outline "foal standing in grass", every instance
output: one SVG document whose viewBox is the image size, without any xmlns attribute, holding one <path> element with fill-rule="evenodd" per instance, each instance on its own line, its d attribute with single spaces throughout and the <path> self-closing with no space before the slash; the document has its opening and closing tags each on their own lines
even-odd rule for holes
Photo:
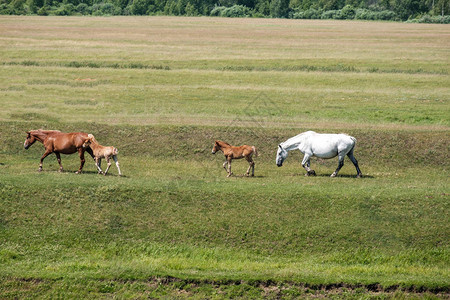
<svg viewBox="0 0 450 300">
<path fill-rule="evenodd" d="M 240 159 L 245 157 L 249 164 L 249 166 L 245 175 L 248 176 L 251 168 L 252 172 L 251 176 L 254 176 L 254 168 L 255 164 L 252 157 L 254 153 L 256 158 L 258 155 L 256 148 L 253 146 L 244 145 L 240 146 L 232 146 L 224 141 L 215 141 L 215 143 L 212 150 L 212 154 L 214 154 L 219 150 L 223 152 L 226 159 L 223 165 L 228 174 L 227 177 L 229 177 L 233 174 L 231 171 L 231 163 L 232 159 Z M 228 164 L 228 169 L 226 168 Z"/>
<path fill-rule="evenodd" d="M 108 165 L 106 171 L 105 169 L 104 175 L 106 175 L 111 165 L 110 158 L 112 157 L 115 162 L 118 169 L 119 175 L 120 176 L 122 175 L 117 157 L 118 152 L 117 148 L 110 146 L 105 147 L 105 146 L 100 145 L 92 134 L 88 134 L 88 138 L 84 140 L 83 147 L 85 148 L 89 147 L 92 149 L 96 163 L 97 169 L 98 167 L 99 174 L 102 174 L 103 172 L 101 168 L 101 159 L 104 158 L 106 159 Z"/>
</svg>

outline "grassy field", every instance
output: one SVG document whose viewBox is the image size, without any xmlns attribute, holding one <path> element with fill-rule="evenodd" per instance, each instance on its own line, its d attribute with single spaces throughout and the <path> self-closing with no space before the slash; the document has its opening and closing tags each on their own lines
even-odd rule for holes
<svg viewBox="0 0 450 300">
<path fill-rule="evenodd" d="M 153 17 L 0 17 L 0 241 L 0 298 L 317 298 L 448 298 L 450 284 L 449 227 L 450 124 L 449 25 L 291 20 Z M 36 172 L 44 149 L 39 143 L 24 151 L 25 131 L 38 128 L 92 132 L 102 144 L 117 146 L 123 177 L 118 177 L 114 164 L 108 177 L 97 175 L 92 161 L 88 158 L 83 174 L 74 174 L 80 163 L 76 155 L 62 157 L 65 172 L 59 173 L 54 154 L 45 159 L 43 173 Z M 328 178 L 337 166 L 337 160 L 312 160 L 317 177 L 303 177 L 300 152 L 292 152 L 282 169 L 275 166 L 277 144 L 307 129 L 322 132 L 345 132 L 358 138 L 355 155 L 365 176 L 356 180 L 356 171 L 348 159 L 338 178 Z M 254 144 L 259 151 L 254 179 L 241 176 L 247 168 L 245 161 L 232 162 L 235 177 L 225 178 L 222 155 L 210 153 L 215 138 L 235 144 Z"/>
</svg>

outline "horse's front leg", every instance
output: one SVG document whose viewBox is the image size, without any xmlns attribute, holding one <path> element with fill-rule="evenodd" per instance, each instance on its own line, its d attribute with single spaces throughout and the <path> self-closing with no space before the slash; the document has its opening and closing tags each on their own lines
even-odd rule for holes
<svg viewBox="0 0 450 300">
<path fill-rule="evenodd" d="M 78 174 L 81 173 L 85 162 L 84 154 L 84 150 L 83 148 L 79 148 L 78 151 L 80 159 L 80 165 L 79 170 L 74 173 Z"/>
<path fill-rule="evenodd" d="M 105 158 L 107 162 L 107 167 L 104 173 L 105 177 L 111 165 L 110 158 L 111 157 L 107 156 Z"/>
<path fill-rule="evenodd" d="M 55 152 L 56 158 L 57 156 L 57 160 L 58 162 L 60 167 L 59 172 L 62 172 L 63 171 L 63 167 L 61 161 L 60 153 L 59 152 Z"/>
<path fill-rule="evenodd" d="M 50 150 L 46 150 L 46 151 L 43 155 L 40 160 L 40 163 L 38 171 L 41 172 L 43 168 L 42 169 L 43 165 L 43 161 L 47 156 L 53 152 L 53 151 Z"/>
<path fill-rule="evenodd" d="M 233 159 L 229 158 L 227 159 L 228 167 L 228 172 L 227 170 L 228 174 L 227 177 L 228 177 L 232 176 L 231 167 L 231 160 Z"/>
<path fill-rule="evenodd" d="M 98 157 L 94 158 L 95 159 L 95 163 L 98 170 L 98 174 L 103 174 L 103 172 L 101 168 L 101 158 L 96 158 Z"/>
<path fill-rule="evenodd" d="M 315 171 L 310 168 L 310 160 L 311 154 L 305 153 L 302 163 L 302 167 L 308 172 L 304 175 L 306 176 L 310 176 L 311 175 L 316 176 L 316 175 Z"/>
</svg>

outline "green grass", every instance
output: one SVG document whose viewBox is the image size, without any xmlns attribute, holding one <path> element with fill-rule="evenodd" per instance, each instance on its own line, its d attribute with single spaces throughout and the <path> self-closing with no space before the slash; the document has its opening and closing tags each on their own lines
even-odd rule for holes
<svg viewBox="0 0 450 300">
<path fill-rule="evenodd" d="M 352 22 L 186 18 L 30 18 L 2 16 L 0 24 L 16 31 L 0 31 L 1 83 L 0 148 L 0 298 L 304 298 L 447 298 L 449 291 L 449 137 L 449 107 L 448 46 L 434 37 L 448 34 L 448 27 L 435 25 Z M 36 172 L 44 148 L 38 143 L 24 151 L 25 131 L 40 128 L 92 132 L 103 145 L 116 145 L 124 177 L 119 177 L 113 164 L 108 177 L 98 175 L 89 157 L 82 175 L 74 174 L 80 163 L 76 155 L 62 157 L 65 172 L 59 173 L 54 154 L 45 159 L 43 173 Z M 328 177 L 337 167 L 337 160 L 312 160 L 317 177 L 304 177 L 300 153 L 292 152 L 281 169 L 274 164 L 277 144 L 304 130 L 348 133 L 358 138 L 355 155 L 365 176 L 356 180 L 356 171 L 348 160 L 337 178 Z M 222 139 L 234 144 L 252 144 L 258 147 L 255 179 L 241 176 L 248 166 L 244 161 L 233 161 L 234 178 L 226 178 L 221 154 L 210 155 L 214 139 Z"/>
</svg>

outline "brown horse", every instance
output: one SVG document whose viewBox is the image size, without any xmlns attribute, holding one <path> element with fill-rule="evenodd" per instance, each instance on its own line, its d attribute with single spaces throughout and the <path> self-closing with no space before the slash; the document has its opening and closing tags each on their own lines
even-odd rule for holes
<svg viewBox="0 0 450 300">
<path fill-rule="evenodd" d="M 83 132 L 65 133 L 55 130 L 40 130 L 32 130 L 27 132 L 27 137 L 24 143 L 24 148 L 27 149 L 37 141 L 42 142 L 45 148 L 45 152 L 41 158 L 38 172 L 42 170 L 43 161 L 50 153 L 55 153 L 60 167 L 59 172 L 63 171 L 63 166 L 62 168 L 60 153 L 65 154 L 72 154 L 78 152 L 81 163 L 79 169 L 76 173 L 81 173 L 85 161 L 84 156 L 84 152 L 86 151 L 94 158 L 92 150 L 89 148 L 83 148 L 83 142 L 88 138 L 88 134 Z"/>
<path fill-rule="evenodd" d="M 245 175 L 248 176 L 251 168 L 252 172 L 251 176 L 254 176 L 254 168 L 255 164 L 252 157 L 254 153 L 256 158 L 258 155 L 256 148 L 253 146 L 244 145 L 240 146 L 233 146 L 223 141 L 217 140 L 215 143 L 212 150 L 212 154 L 214 154 L 219 150 L 223 152 L 226 159 L 225 163 L 223 165 L 228 174 L 227 177 L 229 177 L 232 175 L 231 168 L 231 163 L 232 159 L 240 159 L 245 157 L 249 164 L 249 166 Z M 228 164 L 228 169 L 226 168 Z"/>
</svg>

